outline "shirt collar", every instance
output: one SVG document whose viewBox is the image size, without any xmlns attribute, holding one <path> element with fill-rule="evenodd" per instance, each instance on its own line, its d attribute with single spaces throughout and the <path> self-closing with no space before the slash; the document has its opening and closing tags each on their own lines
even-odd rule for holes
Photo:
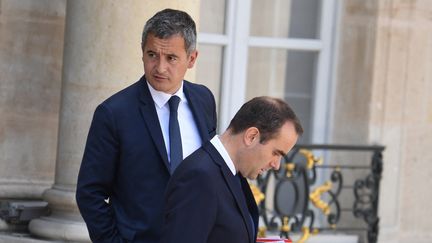
<svg viewBox="0 0 432 243">
<path fill-rule="evenodd" d="M 147 80 L 147 84 L 149 88 L 149 90 L 154 101 L 158 108 L 162 108 L 168 102 L 171 97 L 171 96 L 175 95 L 179 97 L 182 102 L 187 102 L 187 100 L 184 94 L 183 89 L 183 82 L 182 80 L 181 85 L 177 92 L 173 94 L 172 95 L 155 89 L 150 85 L 148 81 Z"/>
<path fill-rule="evenodd" d="M 216 149 L 220 154 L 229 168 L 233 175 L 236 175 L 237 171 L 236 170 L 233 162 L 223 144 L 220 140 L 218 135 L 215 135 L 210 141 Z"/>
</svg>

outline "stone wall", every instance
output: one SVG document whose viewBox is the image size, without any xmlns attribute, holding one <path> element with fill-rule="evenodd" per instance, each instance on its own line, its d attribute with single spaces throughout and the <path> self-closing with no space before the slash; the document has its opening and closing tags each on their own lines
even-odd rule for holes
<svg viewBox="0 0 432 243">
<path fill-rule="evenodd" d="M 38 0 L 40 1 L 24 0 L 17 1 L 11 0 L 0 0 L 0 7 L 0 198 L 40 198 L 44 190 L 50 187 L 54 180 L 60 98 L 64 27 L 65 21 L 66 1 Z"/>
<path fill-rule="evenodd" d="M 381 144 L 387 147 L 384 153 L 384 169 L 381 187 L 379 214 L 381 218 L 380 227 L 379 242 L 432 242 L 432 213 L 429 203 L 432 199 L 429 189 L 431 185 L 430 178 L 432 174 L 432 82 L 432 1 L 405 1 L 399 0 L 377 1 L 360 1 L 350 0 L 343 3 L 340 27 L 340 40 L 337 85 L 336 83 L 333 141 L 337 143 L 358 143 Z"/>
<path fill-rule="evenodd" d="M 432 242 L 432 212 L 430 203 L 432 196 L 430 192 L 432 169 L 432 33 L 432 2 L 427 0 L 417 1 L 409 1 L 393 0 L 391 1 L 381 1 L 378 7 L 378 17 L 376 39 L 376 45 L 372 93 L 370 105 L 370 129 L 369 134 L 371 142 L 378 142 L 387 146 L 385 153 L 385 167 L 383 179 L 380 208 L 381 222 L 381 231 L 380 242 Z"/>
<path fill-rule="evenodd" d="M 336 67 L 338 71 L 335 85 L 334 110 L 334 120 L 332 136 L 332 143 L 365 144 L 368 142 L 369 104 L 372 91 L 374 55 L 375 49 L 375 37 L 377 17 L 377 7 L 378 3 L 376 0 L 354 1 L 344 1 L 342 7 L 341 20 L 339 30 L 339 44 L 338 49 L 339 55 L 339 59 Z"/>
</svg>

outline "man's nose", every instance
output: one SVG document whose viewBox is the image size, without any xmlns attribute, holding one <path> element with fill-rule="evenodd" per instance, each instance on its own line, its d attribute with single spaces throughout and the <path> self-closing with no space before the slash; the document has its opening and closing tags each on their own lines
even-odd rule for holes
<svg viewBox="0 0 432 243">
<path fill-rule="evenodd" d="M 275 158 L 275 159 L 271 164 L 272 168 L 275 170 L 279 170 L 280 166 L 280 162 L 282 158 L 280 157 L 282 156 L 277 156 L 277 158 Z"/>
<path fill-rule="evenodd" d="M 162 73 L 166 71 L 166 62 L 163 58 L 159 58 L 156 65 L 157 71 L 160 73 Z"/>
</svg>

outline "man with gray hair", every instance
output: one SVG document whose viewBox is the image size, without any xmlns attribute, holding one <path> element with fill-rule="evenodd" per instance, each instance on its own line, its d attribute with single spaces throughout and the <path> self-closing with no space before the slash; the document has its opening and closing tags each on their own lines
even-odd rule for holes
<svg viewBox="0 0 432 243">
<path fill-rule="evenodd" d="M 78 178 L 76 198 L 79 209 L 86 223 L 93 242 L 142 242 L 149 243 L 158 242 L 161 235 L 163 196 L 169 178 L 181 161 L 213 136 L 216 130 L 216 107 L 213 95 L 209 89 L 202 85 L 194 84 L 183 79 L 187 69 L 192 68 L 198 55 L 196 48 L 196 28 L 193 20 L 186 12 L 170 9 L 166 9 L 157 13 L 146 22 L 142 36 L 141 46 L 143 55 L 144 73 L 140 80 L 102 102 L 96 109 L 90 128 Z"/>
</svg>

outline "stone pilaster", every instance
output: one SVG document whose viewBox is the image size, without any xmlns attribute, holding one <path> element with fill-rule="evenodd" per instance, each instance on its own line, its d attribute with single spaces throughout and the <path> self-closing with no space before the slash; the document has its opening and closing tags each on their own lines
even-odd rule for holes
<svg viewBox="0 0 432 243">
<path fill-rule="evenodd" d="M 11 0 L 1 0 L 0 5 L 0 200 L 30 200 L 41 199 L 44 190 L 51 187 L 54 181 L 58 125 L 58 116 L 60 105 L 61 77 L 66 0 L 51 1 L 47 0 L 34 1 L 30 0 L 15 1 Z M 0 218 L 0 231 L 14 230 L 12 226 Z"/>
</svg>

